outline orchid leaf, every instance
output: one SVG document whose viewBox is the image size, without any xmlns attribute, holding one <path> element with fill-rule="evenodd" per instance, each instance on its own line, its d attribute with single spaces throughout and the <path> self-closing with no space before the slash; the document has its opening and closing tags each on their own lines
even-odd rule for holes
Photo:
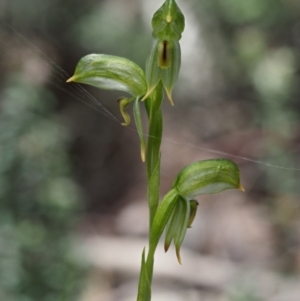
<svg viewBox="0 0 300 301">
<path fill-rule="evenodd" d="M 145 260 L 145 250 L 144 248 L 142 254 L 141 267 L 139 281 L 139 283 L 137 301 L 150 301 L 151 299 L 151 289 L 150 282 L 148 277 L 147 268 Z"/>
<path fill-rule="evenodd" d="M 152 225 L 150 236 L 150 248 L 152 252 L 156 249 L 159 240 L 169 220 L 177 201 L 178 197 L 178 195 L 176 189 L 171 189 L 165 196 L 159 205 L 156 212 Z"/>
</svg>

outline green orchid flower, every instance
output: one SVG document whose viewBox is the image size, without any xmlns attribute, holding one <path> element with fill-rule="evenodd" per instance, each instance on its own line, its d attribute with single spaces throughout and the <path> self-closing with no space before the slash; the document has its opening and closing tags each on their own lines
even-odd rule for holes
<svg viewBox="0 0 300 301">
<path fill-rule="evenodd" d="M 181 51 L 179 41 L 185 25 L 184 16 L 174 0 L 167 0 L 158 10 L 154 15 L 152 21 L 153 30 L 152 34 L 155 39 L 153 47 L 149 57 L 146 63 L 146 68 L 145 70 L 148 89 L 146 94 L 143 98 L 143 100 L 147 99 L 155 89 L 160 81 L 161 81 L 171 105 L 175 105 L 172 98 L 172 91 L 178 78 L 181 62 Z"/>
<path fill-rule="evenodd" d="M 181 265 L 180 249 L 184 239 L 187 229 L 191 227 L 196 214 L 198 203 L 194 197 L 204 194 L 214 194 L 229 189 L 235 189 L 244 190 L 240 183 L 240 174 L 237 165 L 232 161 L 224 159 L 213 159 L 195 162 L 187 166 L 179 172 L 172 186 L 172 188 L 166 195 L 161 202 L 154 217 L 152 235 L 151 240 L 153 248 L 155 248 L 164 230 L 166 234 L 164 248 L 167 253 L 172 241 L 174 241 L 175 248 L 178 261 Z"/>
</svg>

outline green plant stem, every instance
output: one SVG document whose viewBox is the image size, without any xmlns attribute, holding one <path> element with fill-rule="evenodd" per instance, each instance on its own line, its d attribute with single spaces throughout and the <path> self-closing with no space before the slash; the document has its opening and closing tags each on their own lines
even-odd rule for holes
<svg viewBox="0 0 300 301">
<path fill-rule="evenodd" d="M 156 248 L 156 245 L 152 244 L 150 240 L 153 222 L 159 202 L 160 180 L 160 149 L 162 137 L 162 118 L 161 105 L 163 98 L 163 89 L 162 84 L 159 84 L 149 98 L 148 97 L 145 104 L 148 116 L 149 124 L 147 148 L 146 161 L 148 185 L 147 193 L 149 210 L 149 248 L 146 261 L 143 263 L 144 253 L 143 251 L 140 279 L 139 288 L 138 300 L 151 300 L 151 287 L 154 263 L 154 256 Z M 146 281 L 147 287 L 143 289 L 143 286 Z"/>
<path fill-rule="evenodd" d="M 148 116 L 149 122 L 148 138 L 146 160 L 147 171 L 148 187 L 147 195 L 148 199 L 149 211 L 149 232 L 151 232 L 151 228 L 154 216 L 156 212 L 159 202 L 160 175 L 160 149 L 162 137 L 162 118 L 161 105 L 163 98 L 163 93 L 162 84 L 159 84 L 155 90 L 152 94 L 146 101 L 146 108 Z"/>
<path fill-rule="evenodd" d="M 160 181 L 160 149 L 162 137 L 162 117 L 161 106 L 163 98 L 163 91 L 162 84 L 159 84 L 152 95 L 151 95 L 150 99 L 146 101 L 146 107 L 149 121 L 148 140 L 147 146 L 148 145 L 146 158 L 147 168 L 148 184 L 148 188 L 147 195 L 148 193 L 149 216 L 149 248 L 147 256 L 146 264 L 149 282 L 151 286 L 153 272 L 154 258 L 155 249 L 151 248 L 151 244 L 150 240 L 152 228 L 153 220 L 159 203 Z"/>
</svg>

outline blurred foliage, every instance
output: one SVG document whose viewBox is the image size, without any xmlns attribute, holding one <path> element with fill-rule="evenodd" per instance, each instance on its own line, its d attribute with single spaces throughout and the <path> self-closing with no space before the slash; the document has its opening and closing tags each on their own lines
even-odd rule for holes
<svg viewBox="0 0 300 301">
<path fill-rule="evenodd" d="M 146 28 L 141 24 L 141 20 L 137 17 L 139 12 L 137 7 L 133 5 L 128 8 L 128 1 L 104 1 L 97 6 L 95 6 L 92 12 L 86 15 L 82 16 L 73 29 L 78 37 L 78 41 L 80 46 L 88 51 L 91 50 L 98 53 L 103 53 L 125 57 L 133 60 L 138 63 L 144 68 L 145 58 L 150 47 L 151 37 L 150 35 L 145 34 Z"/>
<path fill-rule="evenodd" d="M 81 207 L 79 189 L 71 178 L 71 166 L 67 155 L 69 135 L 62 121 L 53 112 L 56 102 L 53 96 L 49 91 L 32 85 L 23 80 L 18 76 L 13 76 L 6 82 L 0 97 L 1 102 L 0 125 L 1 129 L 0 138 L 0 249 L 0 300 L 40 301 L 73 300 L 78 288 L 78 282 L 81 278 L 82 269 L 76 265 L 70 253 L 71 249 L 71 239 L 70 234 L 78 218 Z"/>
<path fill-rule="evenodd" d="M 268 206 L 270 210 L 270 219 L 276 230 L 278 245 L 277 251 L 281 258 L 279 265 L 287 271 L 298 270 L 297 259 L 299 250 L 298 227 L 297 220 L 300 216 L 300 202 L 299 170 L 285 170 L 284 168 L 299 169 L 299 148 L 296 143 L 300 138 L 300 108 L 298 100 L 300 93 L 299 85 L 300 49 L 299 21 L 300 15 L 300 6 L 299 1 L 289 0 L 251 0 L 247 1 L 231 0 L 215 0 L 211 1 L 194 1 L 194 5 L 198 8 L 198 12 L 203 18 L 202 26 L 207 33 L 211 28 L 216 29 L 206 42 L 212 47 L 218 43 L 221 50 L 210 48 L 224 75 L 226 83 L 227 97 L 241 101 L 246 101 L 254 105 L 252 130 L 259 129 L 264 133 L 262 143 L 266 148 L 264 154 L 257 154 L 259 158 L 272 165 L 281 167 L 284 169 L 260 166 L 260 175 L 253 190 L 255 198 L 260 197 L 257 201 Z M 221 52 L 222 61 L 217 58 Z"/>
</svg>

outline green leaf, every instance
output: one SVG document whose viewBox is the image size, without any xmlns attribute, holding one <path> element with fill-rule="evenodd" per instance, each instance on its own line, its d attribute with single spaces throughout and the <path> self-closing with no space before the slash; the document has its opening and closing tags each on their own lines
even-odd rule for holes
<svg viewBox="0 0 300 301">
<path fill-rule="evenodd" d="M 100 54 L 91 54 L 82 58 L 77 64 L 74 75 L 66 82 L 77 82 L 87 84 L 102 89 L 123 91 L 128 93 L 135 97 L 144 95 L 147 90 L 147 86 L 143 70 L 135 63 L 125 58 L 110 55 Z"/>
<path fill-rule="evenodd" d="M 244 190 L 240 183 L 240 175 L 238 167 L 235 163 L 229 160 L 223 159 L 214 159 L 208 160 L 200 161 L 193 163 L 184 168 L 178 175 L 175 180 L 172 187 L 177 190 L 179 195 L 181 195 L 186 198 L 191 199 L 196 196 L 202 194 L 206 194 L 217 193 L 227 189 L 232 189 L 236 188 L 242 190 Z"/>
<path fill-rule="evenodd" d="M 150 251 L 148 252 L 154 253 L 160 238 L 168 222 L 178 198 L 178 195 L 176 189 L 171 189 L 165 196 L 158 207 L 153 221 L 150 236 Z"/>
<path fill-rule="evenodd" d="M 140 276 L 139 281 L 138 292 L 137 301 L 150 301 L 151 299 L 151 287 L 150 282 L 148 276 L 146 264 L 145 259 L 145 249 L 143 249 L 141 264 Z"/>
</svg>

